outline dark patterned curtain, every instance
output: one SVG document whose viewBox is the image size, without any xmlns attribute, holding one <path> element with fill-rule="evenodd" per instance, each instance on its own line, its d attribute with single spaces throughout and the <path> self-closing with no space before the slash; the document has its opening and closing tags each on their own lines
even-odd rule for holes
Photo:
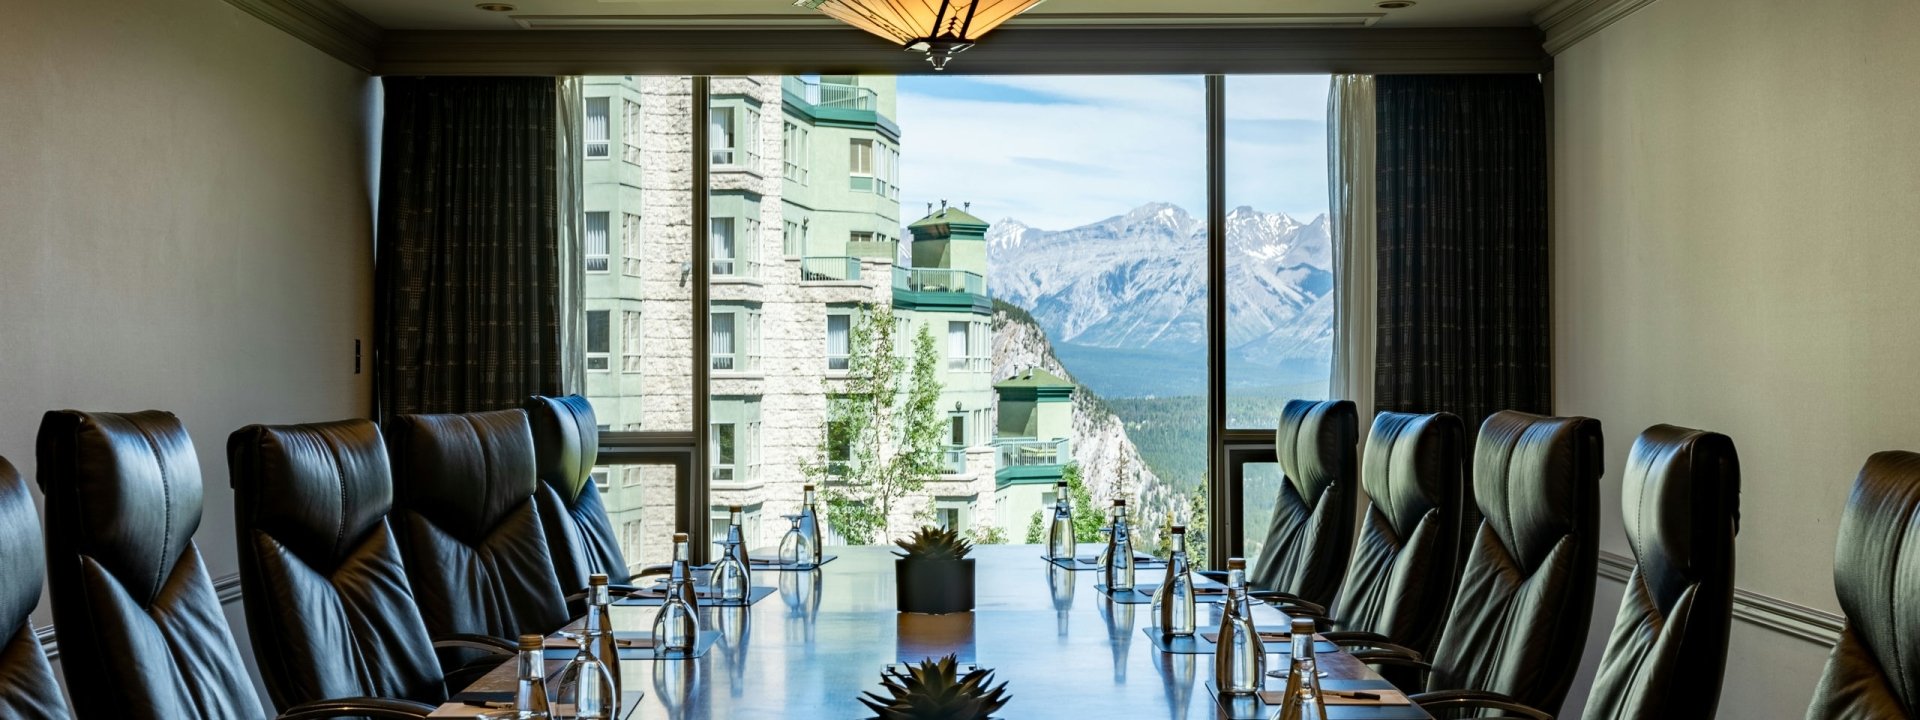
<svg viewBox="0 0 1920 720">
<path fill-rule="evenodd" d="M 376 278 L 375 392 L 379 417 L 384 421 L 400 414 L 484 411 L 519 406 L 529 395 L 561 395 L 561 368 L 555 187 L 556 91 L 553 78 L 386 78 Z"/>
<path fill-rule="evenodd" d="M 1506 408 L 1546 414 L 1550 409 L 1550 378 L 1547 137 L 1543 89 L 1536 75 L 1385 76 L 1376 77 L 1378 260 L 1378 345 L 1376 351 L 1375 404 L 1380 411 L 1457 413 L 1467 424 L 1471 438 L 1487 415 Z"/>
</svg>

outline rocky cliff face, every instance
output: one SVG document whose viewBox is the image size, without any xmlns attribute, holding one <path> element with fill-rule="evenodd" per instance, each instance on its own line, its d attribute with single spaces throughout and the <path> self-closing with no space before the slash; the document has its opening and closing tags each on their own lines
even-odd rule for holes
<svg viewBox="0 0 1920 720">
<path fill-rule="evenodd" d="M 1074 393 L 1071 451 L 1100 509 L 1109 507 L 1119 478 L 1128 478 L 1117 484 L 1132 505 L 1141 509 L 1136 513 L 1149 542 L 1171 502 L 1167 484 L 1150 470 L 1124 428 L 1123 422 L 1094 392 L 1082 387 Z M 992 320 L 993 379 L 996 383 L 1034 367 L 1073 381 L 1073 376 L 1055 355 L 1045 332 L 1023 311 L 998 304 Z"/>
</svg>

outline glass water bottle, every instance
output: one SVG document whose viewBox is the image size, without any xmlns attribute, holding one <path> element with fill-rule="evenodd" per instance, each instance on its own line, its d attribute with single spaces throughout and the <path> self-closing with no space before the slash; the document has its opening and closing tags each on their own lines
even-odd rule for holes
<svg viewBox="0 0 1920 720">
<path fill-rule="evenodd" d="M 1120 592 L 1130 590 L 1135 586 L 1135 564 L 1134 553 L 1126 518 L 1126 500 L 1117 498 L 1114 502 L 1115 519 L 1110 539 L 1106 569 L 1106 583 L 1109 592 Z"/>
<path fill-rule="evenodd" d="M 1197 610 L 1194 584 L 1187 555 L 1186 530 L 1184 526 L 1176 525 L 1171 528 L 1171 552 L 1165 577 L 1153 598 L 1153 615 L 1160 633 L 1165 637 L 1191 637 L 1195 631 Z"/>
<path fill-rule="evenodd" d="M 1094 560 L 1095 566 L 1104 570 L 1111 555 L 1113 531 L 1115 524 L 1114 520 L 1116 516 L 1115 509 L 1110 507 L 1108 511 L 1109 519 L 1109 524 L 1100 528 L 1099 533 L 1104 537 Z"/>
<path fill-rule="evenodd" d="M 519 635 L 519 647 L 517 672 L 518 682 L 515 704 L 522 720 L 543 720 L 550 717 L 549 698 L 545 684 L 544 636 L 536 634 Z"/>
<path fill-rule="evenodd" d="M 1316 630 L 1314 620 L 1306 618 L 1297 618 L 1291 621 L 1291 662 L 1280 720 L 1327 720 L 1326 708 L 1321 694 L 1313 636 Z"/>
<path fill-rule="evenodd" d="M 1069 483 L 1063 480 L 1056 483 L 1056 500 L 1048 542 L 1048 555 L 1049 559 L 1072 561 L 1076 548 Z"/>
<path fill-rule="evenodd" d="M 750 584 L 750 568 L 741 528 L 742 510 L 740 505 L 729 505 L 730 520 L 721 555 L 714 565 L 709 578 L 710 591 L 723 602 L 743 602 L 747 600 Z"/>
<path fill-rule="evenodd" d="M 666 598 L 655 617 L 652 636 L 655 653 L 661 655 L 676 652 L 685 652 L 690 656 L 699 633 L 699 621 L 693 581 L 688 573 L 688 535 L 677 532 L 674 536 L 674 559 L 666 587 Z"/>
<path fill-rule="evenodd" d="M 620 700 L 619 679 L 619 653 L 612 625 L 607 575 L 594 573 L 590 578 L 584 627 L 578 638 L 578 651 L 563 671 L 556 699 L 558 705 L 571 707 L 573 714 L 561 716 L 575 720 L 609 720 L 617 714 Z"/>
<path fill-rule="evenodd" d="M 1218 632 L 1215 656 L 1215 682 L 1220 694 L 1233 695 L 1257 693 L 1262 689 L 1265 673 L 1265 651 L 1251 616 L 1245 577 L 1245 561 L 1241 558 L 1230 558 L 1227 563 L 1228 571 L 1227 597 Z"/>
<path fill-rule="evenodd" d="M 807 540 L 811 555 L 811 564 L 817 566 L 823 561 L 822 547 L 823 543 L 818 510 L 816 504 L 815 486 L 807 483 L 804 487 L 803 507 L 801 513 L 801 529 Z"/>
</svg>

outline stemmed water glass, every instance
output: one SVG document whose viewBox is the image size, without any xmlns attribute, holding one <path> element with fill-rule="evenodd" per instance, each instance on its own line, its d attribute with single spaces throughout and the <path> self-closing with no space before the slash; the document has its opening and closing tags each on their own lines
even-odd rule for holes
<svg viewBox="0 0 1920 720">
<path fill-rule="evenodd" d="M 779 547 L 779 562 L 784 566 L 791 568 L 806 568 L 812 566 L 812 549 L 810 541 L 801 528 L 802 514 L 790 514 L 781 516 L 790 521 L 790 529 L 784 536 Z"/>
</svg>

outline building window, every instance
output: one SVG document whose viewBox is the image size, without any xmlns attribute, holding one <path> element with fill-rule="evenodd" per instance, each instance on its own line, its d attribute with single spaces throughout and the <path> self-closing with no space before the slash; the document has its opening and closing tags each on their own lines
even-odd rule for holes
<svg viewBox="0 0 1920 720">
<path fill-rule="evenodd" d="M 742 165 L 751 172 L 761 173 L 760 134 L 760 123 L 761 115 L 758 111 L 751 108 L 745 108 L 742 114 L 741 126 L 739 132 L 744 158 Z"/>
<path fill-rule="evenodd" d="M 736 423 L 716 423 L 712 425 L 711 444 L 712 482 L 733 482 L 735 478 L 736 446 Z"/>
<path fill-rule="evenodd" d="M 592 159 L 605 158 L 609 156 L 610 121 L 609 114 L 609 97 L 590 97 L 585 100 L 586 107 L 585 118 L 585 157 Z"/>
<path fill-rule="evenodd" d="M 711 313 L 711 328 L 712 334 L 711 367 L 715 370 L 736 370 L 737 352 L 735 326 L 735 313 L 729 311 Z"/>
<path fill-rule="evenodd" d="M 803 125 L 789 120 L 783 123 L 783 178 L 803 185 L 807 184 L 809 176 L 810 130 Z"/>
<path fill-rule="evenodd" d="M 856 191 L 871 192 L 874 187 L 874 141 L 870 139 L 851 139 L 850 144 L 849 166 L 850 188 Z"/>
<path fill-rule="evenodd" d="M 950 417 L 949 445 L 955 447 L 965 447 L 969 445 L 967 433 L 967 413 L 952 413 Z"/>
<path fill-rule="evenodd" d="M 640 104 L 631 100 L 623 100 L 623 124 L 622 128 L 623 148 L 623 161 L 637 166 L 641 161 L 641 154 L 642 116 Z"/>
<path fill-rule="evenodd" d="M 622 250 L 624 274 L 633 277 L 640 277 L 642 268 L 641 250 L 642 218 L 638 214 L 623 213 L 622 222 Z"/>
<path fill-rule="evenodd" d="M 829 370 L 847 370 L 849 366 L 850 346 L 850 334 L 852 315 L 848 312 L 830 312 L 827 316 L 826 352 L 827 366 Z"/>
<path fill-rule="evenodd" d="M 603 273 L 608 271 L 611 252 L 609 232 L 609 212 L 586 212 L 585 217 L 585 246 L 584 255 L 586 272 Z"/>
<path fill-rule="evenodd" d="M 640 373 L 644 366 L 642 312 L 635 310 L 623 310 L 622 315 L 622 371 L 626 373 Z"/>
<path fill-rule="evenodd" d="M 608 371 L 610 367 L 610 310 L 588 310 L 587 314 L 587 370 L 592 371 Z"/>
<path fill-rule="evenodd" d="M 835 420 L 829 420 L 827 430 L 827 471 L 830 476 L 844 476 L 848 473 L 852 458 L 852 443 L 853 439 L 843 423 Z M 831 398 L 828 402 L 836 402 Z"/>
<path fill-rule="evenodd" d="M 790 257 L 799 257 L 804 255 L 804 245 L 802 241 L 802 223 L 791 220 L 783 221 L 782 235 L 783 255 Z"/>
<path fill-rule="evenodd" d="M 971 354 L 970 330 L 971 322 L 951 321 L 948 324 L 948 369 L 953 370 L 966 370 Z"/>
<path fill-rule="evenodd" d="M 606 467 L 595 467 L 590 473 L 590 478 L 599 493 L 603 495 L 609 492 L 611 486 L 610 479 L 610 470 Z"/>
<path fill-rule="evenodd" d="M 622 523 L 620 540 L 622 555 L 628 558 L 637 558 L 644 557 L 642 550 L 644 538 L 641 521 L 633 520 Z"/>
<path fill-rule="evenodd" d="M 730 217 L 717 217 L 711 219 L 712 259 L 712 274 L 718 276 L 733 276 L 737 273 L 735 226 L 734 219 Z"/>
<path fill-rule="evenodd" d="M 711 107 L 709 137 L 711 165 L 734 165 L 737 140 L 734 126 L 735 108 L 728 106 Z"/>
</svg>

